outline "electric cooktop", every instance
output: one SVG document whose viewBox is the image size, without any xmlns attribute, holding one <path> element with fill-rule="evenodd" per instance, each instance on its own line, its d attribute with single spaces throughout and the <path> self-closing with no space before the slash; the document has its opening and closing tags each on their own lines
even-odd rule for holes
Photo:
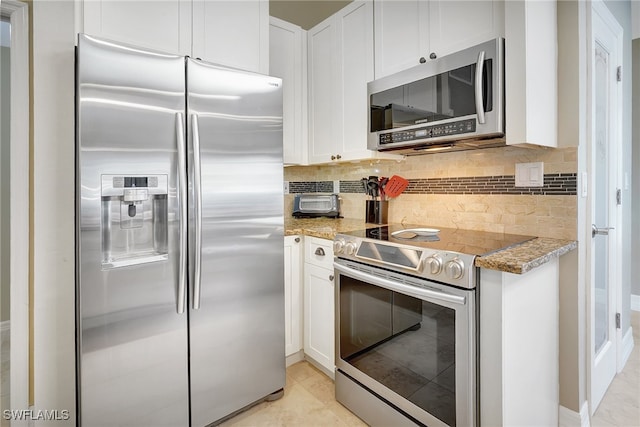
<svg viewBox="0 0 640 427">
<path fill-rule="evenodd" d="M 399 244 L 444 251 L 451 251 L 463 254 L 482 256 L 520 244 L 535 238 L 531 236 L 459 229 L 414 225 L 399 225 L 394 225 L 375 227 L 341 234 Z"/>
</svg>

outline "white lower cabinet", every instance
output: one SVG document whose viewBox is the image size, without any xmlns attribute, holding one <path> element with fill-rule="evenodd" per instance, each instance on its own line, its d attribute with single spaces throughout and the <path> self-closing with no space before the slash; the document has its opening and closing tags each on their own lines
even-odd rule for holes
<svg viewBox="0 0 640 427">
<path fill-rule="evenodd" d="M 304 294 L 304 350 L 305 354 L 326 369 L 328 373 L 333 373 L 335 368 L 334 353 L 335 346 L 334 341 L 334 290 L 333 271 L 306 263 L 305 267 Z"/>
<path fill-rule="evenodd" d="M 302 269 L 302 253 L 303 245 L 301 236 L 285 236 L 284 243 L 284 268 L 285 328 L 285 356 L 291 356 L 301 351 L 303 347 L 302 345 L 303 321 L 302 311 L 303 307 L 303 293 L 302 284 L 303 280 Z"/>
<path fill-rule="evenodd" d="M 335 341 L 334 279 L 332 241 L 311 237 L 305 237 L 304 291 L 304 354 L 323 369 L 327 374 L 333 378 L 335 367 L 334 355 Z"/>
</svg>

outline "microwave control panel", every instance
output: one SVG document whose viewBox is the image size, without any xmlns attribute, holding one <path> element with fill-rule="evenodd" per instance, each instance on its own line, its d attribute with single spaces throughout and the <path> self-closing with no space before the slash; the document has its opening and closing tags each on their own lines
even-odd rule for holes
<svg viewBox="0 0 640 427">
<path fill-rule="evenodd" d="M 413 141 L 445 136 L 472 133 L 476 131 L 476 119 L 468 119 L 449 123 L 422 127 L 409 130 L 402 130 L 383 133 L 379 134 L 379 144 L 385 144 Z"/>
</svg>

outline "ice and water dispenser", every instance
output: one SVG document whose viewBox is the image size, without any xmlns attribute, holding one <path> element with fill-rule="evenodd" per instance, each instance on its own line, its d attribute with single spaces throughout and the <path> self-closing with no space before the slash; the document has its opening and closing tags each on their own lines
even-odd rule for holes
<svg viewBox="0 0 640 427">
<path fill-rule="evenodd" d="M 102 268 L 104 269 L 114 268 L 158 261 L 168 259 L 168 208 L 167 204 L 168 184 L 168 175 L 102 175 L 101 184 Z"/>
</svg>

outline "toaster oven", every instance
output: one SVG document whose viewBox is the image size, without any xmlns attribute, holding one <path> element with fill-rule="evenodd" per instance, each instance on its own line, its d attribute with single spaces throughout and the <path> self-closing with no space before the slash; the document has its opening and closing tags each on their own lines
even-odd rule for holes
<svg viewBox="0 0 640 427">
<path fill-rule="evenodd" d="M 340 200 L 337 194 L 324 195 L 314 194 L 299 194 L 294 197 L 293 216 L 299 218 L 326 217 L 332 217 L 336 218 L 340 216 Z"/>
</svg>

